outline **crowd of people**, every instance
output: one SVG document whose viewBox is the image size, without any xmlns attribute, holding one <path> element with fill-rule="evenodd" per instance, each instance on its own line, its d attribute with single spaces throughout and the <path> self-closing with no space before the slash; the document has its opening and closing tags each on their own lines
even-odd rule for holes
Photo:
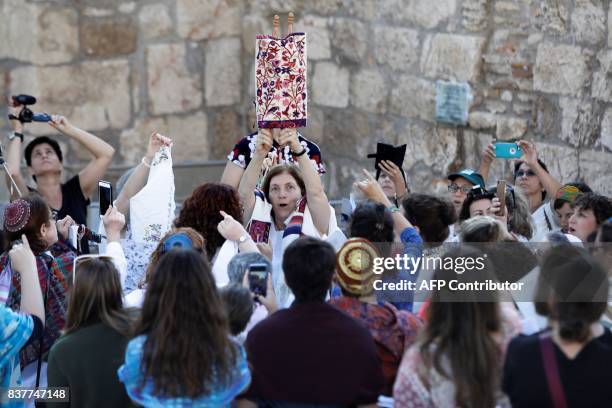
<svg viewBox="0 0 612 408">
<path fill-rule="evenodd" d="M 115 153 L 109 144 L 58 115 L 47 124 L 86 148 L 93 155 L 90 164 L 64 183 L 61 145 L 51 137 L 36 137 L 24 147 L 23 124 L 17 118 L 21 106 L 12 100 L 10 108 L 12 129 L 6 155 L 11 202 L 5 208 L 2 228 L 4 246 L 0 261 L 0 390 L 22 387 L 69 387 L 69 402 L 47 401 L 50 406 L 101 407 L 160 406 L 319 407 L 380 406 L 386 407 L 609 406 L 612 396 L 605 370 L 612 365 L 611 305 L 609 298 L 612 251 L 612 200 L 588 187 L 588 180 L 556 180 L 539 157 L 535 142 L 517 141 L 523 155 L 515 161 L 513 177 L 502 190 L 490 184 L 489 167 L 496 158 L 492 143 L 483 150 L 480 169 L 460 169 L 448 175 L 448 194 L 430 195 L 411 184 L 398 159 L 378 150 L 374 175 L 365 168 L 337 217 L 320 178 L 326 172 L 320 148 L 293 128 L 264 129 L 240 139 L 231 151 L 221 180 L 197 186 L 175 215 L 171 138 L 152 132 L 142 161 L 118 182 L 119 195 L 101 218 L 103 240 L 97 254 L 91 254 L 86 235 L 70 240 L 72 228 L 87 223 L 87 208 Z M 452 260 L 484 257 L 483 269 L 462 275 L 466 282 L 502 281 L 531 282 L 532 298 L 496 290 L 466 290 L 458 301 L 445 284 L 421 290 L 423 281 L 450 282 L 459 276 L 454 270 L 412 262 L 377 273 L 373 266 L 375 258 L 429 259 L 440 256 Z M 33 406 L 33 401 L 15 398 L 4 392 L 0 400 L 1 407 Z M 393 290 L 394 285 L 415 284 L 415 289 Z M 24 157 L 29 177 L 20 173 Z"/>
</svg>

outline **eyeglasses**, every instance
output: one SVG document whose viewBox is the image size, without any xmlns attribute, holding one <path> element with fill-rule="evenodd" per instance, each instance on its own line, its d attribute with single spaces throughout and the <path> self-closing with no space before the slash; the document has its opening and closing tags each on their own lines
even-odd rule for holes
<svg viewBox="0 0 612 408">
<path fill-rule="evenodd" d="M 114 262 L 114 258 L 108 255 L 92 254 L 84 254 L 86 255 L 81 255 L 74 258 L 73 262 L 73 266 L 72 273 L 73 274 L 72 285 L 74 286 L 76 279 L 76 272 L 77 268 L 89 262 L 94 259 L 98 259 L 104 262 L 108 262 L 112 263 Z"/>
<path fill-rule="evenodd" d="M 520 170 L 515 173 L 515 178 L 524 177 L 522 176 L 532 177 L 537 175 L 531 170 L 529 170 L 523 171 L 525 170 Z"/>
<path fill-rule="evenodd" d="M 467 193 L 471 191 L 472 187 L 473 186 L 468 186 L 466 185 L 460 186 L 456 184 L 453 183 L 453 184 L 448 185 L 448 191 L 452 193 L 454 193 L 460 191 L 464 193 Z"/>
</svg>

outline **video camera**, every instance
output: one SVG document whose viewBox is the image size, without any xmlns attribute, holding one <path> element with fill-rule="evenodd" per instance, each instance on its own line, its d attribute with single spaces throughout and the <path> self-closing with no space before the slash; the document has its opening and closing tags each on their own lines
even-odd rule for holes
<svg viewBox="0 0 612 408">
<path fill-rule="evenodd" d="M 18 120 L 22 123 L 39 122 L 48 122 L 52 120 L 51 116 L 46 113 L 33 113 L 28 107 L 28 105 L 34 105 L 37 101 L 35 97 L 29 95 L 21 94 L 12 97 L 13 102 L 18 105 L 24 105 L 18 116 L 9 115 L 9 119 L 14 119 Z"/>
</svg>

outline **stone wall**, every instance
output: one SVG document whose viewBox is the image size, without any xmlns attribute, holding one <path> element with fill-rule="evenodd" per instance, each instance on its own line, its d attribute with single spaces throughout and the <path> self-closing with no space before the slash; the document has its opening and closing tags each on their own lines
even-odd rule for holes
<svg viewBox="0 0 612 408">
<path fill-rule="evenodd" d="M 249 0 L 156 0 L 138 1 L 102 0 L 0 0 L 0 89 L 5 96 L 15 92 L 32 93 L 41 99 L 37 109 L 66 114 L 72 121 L 110 141 L 119 150 L 114 164 L 136 163 L 143 153 L 149 132 L 155 128 L 176 138 L 175 160 L 180 162 L 222 159 L 239 137 L 252 129 L 254 122 L 254 34 L 271 31 L 271 15 L 295 11 L 297 29 L 309 33 L 309 126 L 302 132 L 320 144 L 328 170 L 328 193 L 332 197 L 344 196 L 378 140 L 409 145 L 405 166 L 415 190 L 440 191 L 448 172 L 467 165 L 477 167 L 482 146 L 495 137 L 503 139 L 525 137 L 537 140 L 541 155 L 553 173 L 564 181 L 583 179 L 602 192 L 612 194 L 606 175 L 612 168 L 612 11 L 608 0 Z M 474 94 L 467 127 L 457 128 L 434 123 L 435 80 L 469 81 Z M 67 164 L 77 164 L 88 158 L 80 147 L 63 138 Z M 491 180 L 510 169 L 506 162 L 497 159 Z M 34 135 L 49 133 L 46 124 L 28 126 Z"/>
</svg>

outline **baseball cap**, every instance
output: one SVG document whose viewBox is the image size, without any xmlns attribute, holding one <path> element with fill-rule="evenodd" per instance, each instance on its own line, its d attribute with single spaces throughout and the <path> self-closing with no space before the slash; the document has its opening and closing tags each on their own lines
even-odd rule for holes
<svg viewBox="0 0 612 408">
<path fill-rule="evenodd" d="M 464 169 L 458 172 L 449 174 L 447 178 L 452 181 L 459 177 L 462 177 L 467 180 L 474 185 L 479 185 L 483 187 L 485 186 L 485 182 L 483 176 L 477 172 L 471 169 Z"/>
</svg>

